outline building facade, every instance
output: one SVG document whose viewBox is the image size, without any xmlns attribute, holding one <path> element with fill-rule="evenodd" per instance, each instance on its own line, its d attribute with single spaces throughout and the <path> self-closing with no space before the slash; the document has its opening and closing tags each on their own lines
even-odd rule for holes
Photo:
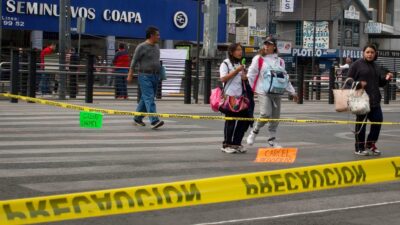
<svg viewBox="0 0 400 225">
<path fill-rule="evenodd" d="M 191 42 L 196 41 L 198 28 L 197 17 L 197 1 L 191 0 L 149 0 L 145 1 L 137 0 L 126 1 L 122 0 L 99 0 L 95 1 L 87 0 L 71 0 L 69 9 L 70 15 L 70 23 L 64 25 L 71 30 L 72 47 L 77 48 L 78 43 L 77 26 L 78 17 L 85 21 L 85 30 L 82 35 L 82 46 L 83 52 L 99 55 L 109 55 L 115 51 L 118 42 L 131 43 L 133 47 L 144 39 L 146 28 L 153 25 L 160 29 L 161 39 L 166 41 L 162 44 L 168 48 L 174 47 L 174 41 L 184 41 Z M 60 1 L 50 0 L 2 0 L 2 48 L 32 48 L 41 49 L 51 42 L 58 43 Z M 220 14 L 218 20 L 219 25 L 218 36 L 218 42 L 226 42 L 226 6 L 223 1 L 219 1 Z M 202 32 L 203 27 L 202 18 L 200 27 Z M 201 34 L 200 39 L 204 38 Z"/>
<path fill-rule="evenodd" d="M 316 34 L 316 47 L 315 52 L 316 64 L 319 65 L 319 73 L 325 73 L 335 63 L 339 63 L 342 58 L 349 57 L 356 59 L 362 56 L 361 50 L 365 44 L 369 41 L 369 35 L 363 31 L 365 26 L 371 18 L 368 9 L 361 0 L 293 0 L 293 8 L 292 12 L 282 12 L 281 7 L 282 0 L 249 0 L 240 2 L 246 5 L 251 6 L 257 9 L 257 25 L 266 28 L 269 35 L 273 35 L 279 40 L 284 41 L 285 45 L 290 45 L 291 49 L 290 53 L 283 55 L 289 66 L 294 67 L 300 63 L 307 65 L 311 70 L 311 64 L 313 53 L 314 19 L 317 25 Z"/>
</svg>

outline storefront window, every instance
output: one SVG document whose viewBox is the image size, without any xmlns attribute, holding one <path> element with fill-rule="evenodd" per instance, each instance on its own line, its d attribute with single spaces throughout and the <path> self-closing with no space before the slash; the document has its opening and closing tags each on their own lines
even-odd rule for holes
<svg viewBox="0 0 400 225">
<path fill-rule="evenodd" d="M 343 26 L 344 24 L 344 46 L 349 47 L 359 47 L 360 45 L 360 22 L 358 21 L 349 20 L 345 20 Z M 338 34 L 339 34 L 338 39 L 338 45 L 340 46 L 342 42 L 341 39 L 342 38 L 341 31 L 341 22 L 339 19 Z"/>
<path fill-rule="evenodd" d="M 299 46 L 303 45 L 303 25 L 302 21 L 297 21 L 296 24 L 296 35 L 295 44 Z"/>
</svg>

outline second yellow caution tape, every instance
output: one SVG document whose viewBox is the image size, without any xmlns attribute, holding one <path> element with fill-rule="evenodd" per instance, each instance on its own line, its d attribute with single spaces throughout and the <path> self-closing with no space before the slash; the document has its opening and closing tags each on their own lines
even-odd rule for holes
<svg viewBox="0 0 400 225">
<path fill-rule="evenodd" d="M 180 207 L 235 201 L 315 191 L 394 181 L 400 181 L 400 157 L 387 158 L 330 164 L 270 171 L 234 175 L 160 184 L 87 192 L 48 196 L 22 199 L 0 201 L 0 224 L 5 225 L 30 224 L 121 214 Z"/>
<path fill-rule="evenodd" d="M 323 120 L 301 119 L 281 119 L 259 118 L 241 118 L 235 117 L 213 116 L 193 115 L 175 114 L 153 113 L 148 113 L 116 110 L 96 108 L 66 103 L 48 100 L 17 95 L 10 94 L 6 93 L 7 94 L 0 94 L 0 96 L 11 98 L 19 99 L 25 101 L 69 109 L 91 112 L 98 112 L 106 114 L 114 115 L 135 116 L 155 116 L 165 118 L 193 119 L 200 120 L 236 120 L 249 121 L 272 122 L 301 123 L 308 123 L 331 124 L 339 124 L 343 125 L 348 124 L 370 124 L 393 125 L 400 125 L 400 122 L 358 122 L 354 121 L 334 120 Z"/>
</svg>

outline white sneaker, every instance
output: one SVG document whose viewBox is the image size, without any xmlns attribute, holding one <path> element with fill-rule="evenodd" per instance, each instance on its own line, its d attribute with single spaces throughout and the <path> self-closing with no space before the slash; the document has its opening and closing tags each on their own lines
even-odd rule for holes
<svg viewBox="0 0 400 225">
<path fill-rule="evenodd" d="M 274 137 L 270 138 L 269 138 L 267 142 L 270 147 L 275 148 L 282 148 L 282 146 L 276 142 L 276 138 Z"/>
<path fill-rule="evenodd" d="M 253 133 L 255 132 L 252 130 L 246 140 L 248 145 L 250 145 L 250 146 L 254 144 L 256 136 L 257 136 L 257 133 Z"/>
<path fill-rule="evenodd" d="M 240 153 L 246 153 L 247 151 L 247 150 L 243 145 L 239 145 L 241 146 L 238 146 L 237 151 Z"/>
<path fill-rule="evenodd" d="M 222 146 L 221 151 L 229 154 L 237 153 L 239 151 L 237 149 L 230 147 L 223 147 Z"/>
</svg>

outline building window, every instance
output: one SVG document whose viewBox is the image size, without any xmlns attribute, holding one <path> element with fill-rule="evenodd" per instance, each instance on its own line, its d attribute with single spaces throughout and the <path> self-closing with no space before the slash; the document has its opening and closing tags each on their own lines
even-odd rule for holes
<svg viewBox="0 0 400 225">
<path fill-rule="evenodd" d="M 348 47 L 359 47 L 360 45 L 360 22 L 358 21 L 348 20 L 344 20 L 344 41 L 343 46 Z M 340 46 L 342 42 L 341 40 L 342 36 L 341 29 L 341 22 L 339 19 L 338 34 L 338 46 Z"/>
<path fill-rule="evenodd" d="M 303 22 L 301 21 L 297 21 L 296 24 L 296 32 L 295 45 L 300 46 L 304 45 L 303 44 Z"/>
<path fill-rule="evenodd" d="M 268 29 L 270 35 L 276 34 L 276 23 L 269 23 L 269 29 L 268 27 L 269 31 Z"/>
</svg>

